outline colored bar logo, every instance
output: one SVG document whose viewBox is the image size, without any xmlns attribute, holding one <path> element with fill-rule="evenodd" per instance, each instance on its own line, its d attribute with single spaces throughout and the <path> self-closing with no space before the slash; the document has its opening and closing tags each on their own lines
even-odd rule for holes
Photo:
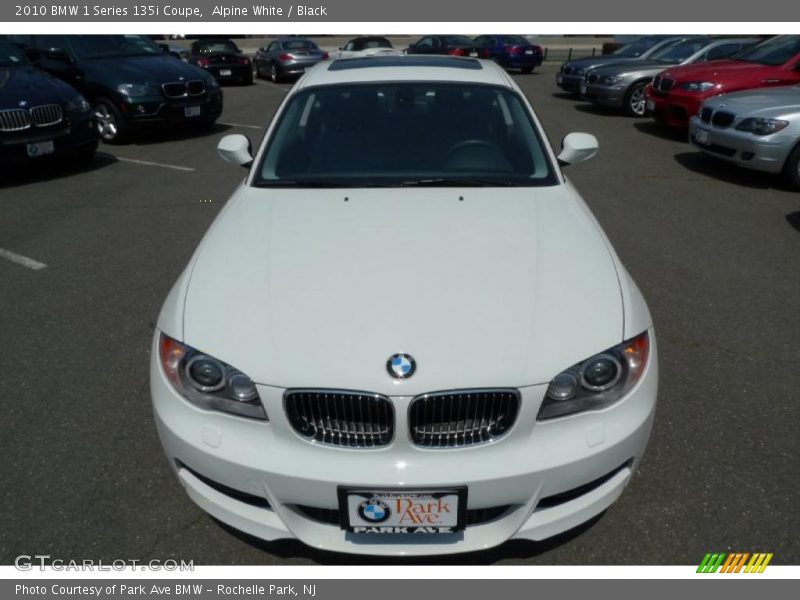
<svg viewBox="0 0 800 600">
<path fill-rule="evenodd" d="M 696 571 L 698 573 L 737 573 L 741 572 L 746 573 L 763 573 L 773 556 L 773 553 L 706 553 Z"/>
</svg>

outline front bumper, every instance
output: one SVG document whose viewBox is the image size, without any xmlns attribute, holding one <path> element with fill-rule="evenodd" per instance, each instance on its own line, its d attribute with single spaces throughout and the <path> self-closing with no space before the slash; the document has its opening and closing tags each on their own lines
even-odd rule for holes
<svg viewBox="0 0 800 600">
<path fill-rule="evenodd" d="M 701 97 L 697 94 L 691 95 L 678 92 L 674 90 L 666 94 L 653 90 L 652 86 L 647 86 L 646 91 L 646 99 L 645 106 L 646 114 L 657 121 L 676 128 L 688 128 L 690 117 L 697 114 L 701 103 L 706 97 Z"/>
<path fill-rule="evenodd" d="M 230 81 L 247 81 L 252 77 L 253 69 L 252 64 L 235 64 L 221 63 L 219 64 L 213 64 L 203 68 L 207 72 L 221 82 Z"/>
<path fill-rule="evenodd" d="M 71 118 L 57 125 L 43 128 L 33 128 L 17 132 L 0 134 L 0 162 L 7 164 L 22 164 L 33 161 L 37 161 L 50 157 L 70 157 L 98 145 L 98 136 L 94 118 L 91 113 L 87 114 Z M 44 142 L 53 142 L 53 153 L 30 158 L 28 151 L 28 144 L 38 144 Z"/>
<path fill-rule="evenodd" d="M 291 428 L 283 409 L 283 388 L 257 386 L 270 421 L 249 420 L 196 408 L 177 394 L 168 383 L 156 358 L 151 362 L 151 392 L 158 431 L 168 460 L 191 499 L 206 512 L 235 528 L 265 540 L 294 538 L 318 549 L 372 555 L 426 555 L 474 551 L 494 547 L 510 539 L 541 540 L 576 527 L 608 508 L 623 491 L 645 450 L 654 417 L 658 374 L 655 338 L 651 331 L 651 357 L 645 374 L 629 394 L 610 408 L 540 423 L 535 419 L 546 388 L 545 384 L 520 389 L 522 403 L 517 422 L 508 434 L 494 443 L 455 449 L 425 449 L 412 445 L 405 434 L 408 397 L 394 397 L 397 436 L 388 447 L 371 450 L 334 447 L 306 442 Z M 369 488 L 438 488 L 468 486 L 468 510 L 509 507 L 497 517 L 457 533 L 419 536 L 354 534 L 310 516 L 299 507 L 312 507 L 321 512 L 338 510 L 337 486 Z M 158 357 L 157 334 L 152 355 Z"/>
<path fill-rule="evenodd" d="M 746 168 L 772 173 L 778 173 L 782 171 L 787 157 L 796 142 L 795 136 L 776 134 L 765 136 L 758 136 L 731 128 L 722 129 L 703 122 L 696 116 L 690 120 L 689 140 L 692 145 L 703 152 L 739 165 Z M 702 142 L 697 136 L 702 136 Z"/>
<path fill-rule="evenodd" d="M 581 89 L 581 97 L 594 104 L 619 108 L 623 106 L 627 85 L 606 86 L 595 84 L 585 84 Z"/>
<path fill-rule="evenodd" d="M 569 75 L 558 73 L 556 76 L 556 82 L 559 87 L 566 91 L 577 94 L 580 94 L 581 85 L 584 80 L 584 75 Z"/>
<path fill-rule="evenodd" d="M 120 109 L 128 124 L 135 128 L 139 127 L 143 128 L 153 124 L 160 125 L 172 125 L 191 124 L 197 122 L 206 122 L 216 120 L 221 114 L 223 106 L 223 98 L 222 93 L 218 88 L 201 96 L 167 100 L 163 98 L 151 100 L 147 99 L 121 102 Z M 193 107 L 199 107 L 199 114 L 192 112 L 192 116 L 188 116 L 187 110 Z"/>
</svg>

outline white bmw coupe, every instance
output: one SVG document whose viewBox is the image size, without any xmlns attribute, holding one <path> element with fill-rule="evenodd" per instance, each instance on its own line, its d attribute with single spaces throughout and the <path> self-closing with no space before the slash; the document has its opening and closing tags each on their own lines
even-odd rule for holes
<svg viewBox="0 0 800 600">
<path fill-rule="evenodd" d="M 193 502 L 222 522 L 264 540 L 294 538 L 318 549 L 373 555 L 442 554 L 486 549 L 512 539 L 541 540 L 575 527 L 607 509 L 623 491 L 645 451 L 657 402 L 657 357 L 653 325 L 645 301 L 588 208 L 560 168 L 595 155 L 598 141 L 590 134 L 570 133 L 556 157 L 532 108 L 514 81 L 494 63 L 467 58 L 411 56 L 344 59 L 321 63 L 303 76 L 286 96 L 254 156 L 247 138 L 229 134 L 218 143 L 223 159 L 250 169 L 219 215 L 165 301 L 153 340 L 151 387 L 156 423 L 168 460 Z"/>
</svg>

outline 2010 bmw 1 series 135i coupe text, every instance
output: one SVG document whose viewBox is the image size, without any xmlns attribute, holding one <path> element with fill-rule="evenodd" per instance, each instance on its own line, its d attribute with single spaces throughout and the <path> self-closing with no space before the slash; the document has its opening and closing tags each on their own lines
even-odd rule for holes
<svg viewBox="0 0 800 600">
<path fill-rule="evenodd" d="M 657 354 L 651 318 L 645 301 L 578 192 L 562 174 L 561 166 L 591 157 L 598 148 L 593 135 L 570 133 L 556 157 L 532 108 L 512 79 L 494 63 L 469 58 L 393 56 L 334 60 L 311 68 L 286 96 L 254 157 L 246 137 L 224 136 L 217 148 L 224 159 L 250 170 L 210 228 L 164 303 L 153 342 L 151 386 L 156 422 L 167 458 L 192 500 L 211 515 L 237 529 L 266 540 L 295 538 L 318 549 L 376 555 L 415 555 L 453 553 L 490 548 L 512 538 L 540 540 L 571 529 L 604 511 L 618 498 L 644 454 L 656 408 Z"/>
</svg>

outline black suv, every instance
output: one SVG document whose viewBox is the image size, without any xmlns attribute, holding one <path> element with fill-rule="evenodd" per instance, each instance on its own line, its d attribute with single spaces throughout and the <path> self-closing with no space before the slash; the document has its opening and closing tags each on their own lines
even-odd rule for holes
<svg viewBox="0 0 800 600">
<path fill-rule="evenodd" d="M 148 124 L 195 124 L 209 128 L 221 114 L 223 101 L 222 93 L 216 80 L 203 70 L 175 58 L 144 35 L 48 35 L 10 36 L 18 44 L 39 52 L 38 65 L 78 89 L 93 106 L 99 134 L 105 142 L 122 142 L 136 129 Z"/>
<path fill-rule="evenodd" d="M 22 163 L 48 156 L 60 156 L 89 160 L 94 156 L 99 141 L 90 105 L 80 93 L 67 84 L 32 66 L 25 54 L 13 44 L 0 38 L 0 166 Z"/>
</svg>

